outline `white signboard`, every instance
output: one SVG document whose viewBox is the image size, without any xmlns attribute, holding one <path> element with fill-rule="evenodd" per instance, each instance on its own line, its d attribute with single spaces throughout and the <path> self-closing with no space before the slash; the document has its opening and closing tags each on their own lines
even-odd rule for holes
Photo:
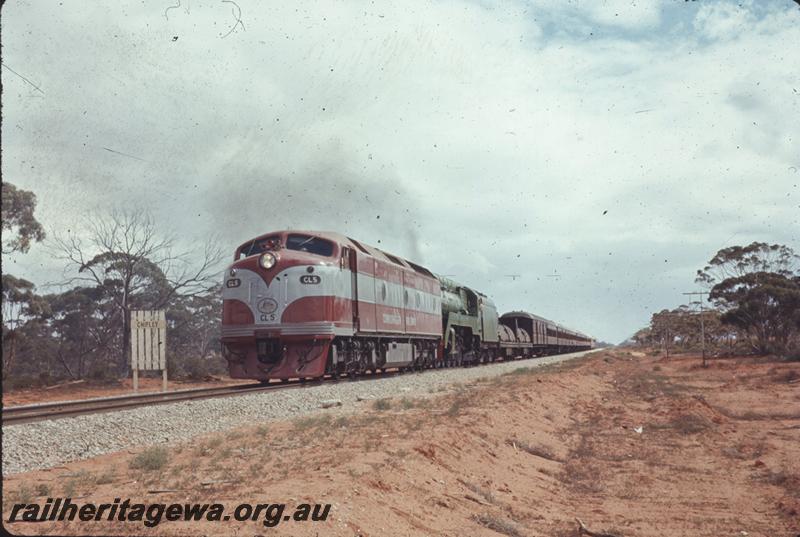
<svg viewBox="0 0 800 537">
<path fill-rule="evenodd" d="M 161 310 L 141 310 L 130 312 L 131 318 L 131 364 L 133 375 L 134 390 L 138 390 L 138 370 L 163 370 L 163 389 L 166 390 L 167 377 L 166 366 L 166 325 L 165 312 Z"/>
</svg>

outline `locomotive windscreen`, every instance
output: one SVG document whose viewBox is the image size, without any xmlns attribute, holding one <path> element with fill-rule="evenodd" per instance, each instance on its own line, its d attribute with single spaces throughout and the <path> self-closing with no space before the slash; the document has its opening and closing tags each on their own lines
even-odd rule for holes
<svg viewBox="0 0 800 537">
<path fill-rule="evenodd" d="M 330 257 L 333 253 L 334 247 L 333 243 L 327 240 L 307 235 L 297 234 L 289 234 L 286 243 L 286 249 L 303 251 L 321 256 Z"/>
<path fill-rule="evenodd" d="M 273 250 L 278 248 L 280 244 L 280 235 L 274 235 L 258 240 L 254 240 L 240 251 L 239 258 L 246 257 L 262 253 L 267 250 Z"/>
</svg>

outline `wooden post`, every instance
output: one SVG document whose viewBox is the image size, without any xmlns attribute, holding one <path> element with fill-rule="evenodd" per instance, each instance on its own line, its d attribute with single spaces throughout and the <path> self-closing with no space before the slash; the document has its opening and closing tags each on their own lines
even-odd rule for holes
<svg viewBox="0 0 800 537">
<path fill-rule="evenodd" d="M 162 391 L 167 392 L 167 380 L 166 347 L 166 325 L 165 312 L 162 310 L 157 312 L 156 318 L 158 319 L 158 327 L 157 331 L 158 343 L 158 363 L 162 371 Z"/>
<path fill-rule="evenodd" d="M 138 380 L 139 358 L 139 351 L 138 330 L 136 329 L 138 317 L 138 311 L 129 311 L 129 328 L 131 331 L 130 341 L 131 347 L 130 358 L 130 362 L 133 378 L 133 391 L 138 393 Z"/>
</svg>

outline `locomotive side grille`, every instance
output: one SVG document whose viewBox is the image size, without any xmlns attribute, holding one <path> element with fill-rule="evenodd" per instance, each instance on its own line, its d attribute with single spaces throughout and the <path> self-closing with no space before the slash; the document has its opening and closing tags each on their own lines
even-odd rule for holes
<svg viewBox="0 0 800 537">
<path fill-rule="evenodd" d="M 270 326 L 270 330 L 273 330 L 281 335 L 319 335 L 324 336 L 347 335 L 352 335 L 353 331 L 352 327 L 337 327 L 335 323 L 329 322 L 316 322 L 314 323 L 286 323 Z M 250 325 L 222 326 L 222 338 L 245 337 L 250 337 L 254 336 L 257 330 L 263 330 L 265 325 L 249 324 Z"/>
</svg>

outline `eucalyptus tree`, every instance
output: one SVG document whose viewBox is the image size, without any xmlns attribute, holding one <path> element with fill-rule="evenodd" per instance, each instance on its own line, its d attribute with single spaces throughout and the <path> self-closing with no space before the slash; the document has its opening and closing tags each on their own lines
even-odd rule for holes
<svg viewBox="0 0 800 537">
<path fill-rule="evenodd" d="M 800 333 L 800 256 L 796 255 L 793 249 L 784 245 L 754 242 L 747 246 L 734 246 L 720 250 L 697 275 L 696 281 L 710 288 L 709 298 L 722 313 L 721 321 L 737 328 L 749 338 L 753 350 L 760 353 L 784 352 Z"/>
<path fill-rule="evenodd" d="M 151 215 L 144 211 L 113 210 L 108 213 L 89 217 L 79 227 L 64 234 L 54 233 L 52 244 L 55 256 L 65 262 L 65 285 L 93 285 L 103 288 L 118 314 L 115 318 L 120 337 L 117 352 L 120 369 L 125 372 L 129 364 L 130 330 L 130 311 L 134 309 L 164 309 L 175 300 L 204 295 L 217 280 L 222 253 L 212 236 L 195 248 L 179 249 L 180 242 L 175 234 L 159 228 Z"/>
<path fill-rule="evenodd" d="M 3 234 L 2 249 L 3 255 L 17 252 L 24 253 L 28 252 L 32 241 L 39 242 L 45 238 L 45 233 L 41 224 L 35 219 L 34 212 L 37 201 L 34 193 L 29 191 L 19 189 L 11 183 L 2 182 L 2 230 Z"/>
</svg>

